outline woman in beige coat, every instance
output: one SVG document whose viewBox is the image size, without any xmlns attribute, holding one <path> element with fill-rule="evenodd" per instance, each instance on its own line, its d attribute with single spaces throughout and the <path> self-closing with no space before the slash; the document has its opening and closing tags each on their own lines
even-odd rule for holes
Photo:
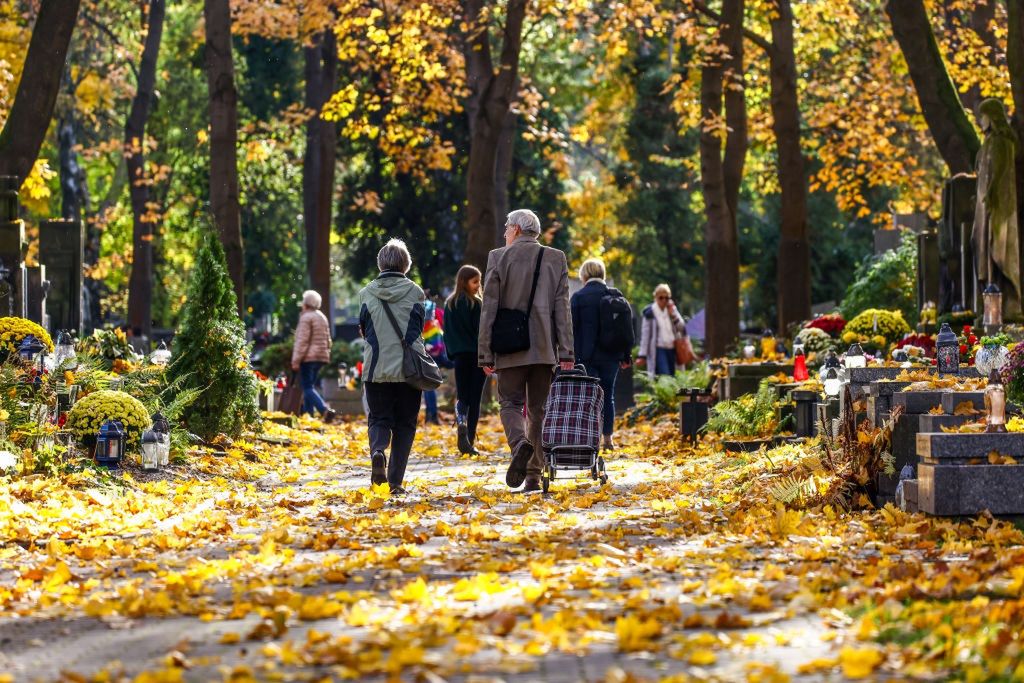
<svg viewBox="0 0 1024 683">
<path fill-rule="evenodd" d="M 296 330 L 291 364 L 294 371 L 299 372 L 303 391 L 303 412 L 312 415 L 319 414 L 323 416 L 325 422 L 331 422 L 335 415 L 317 391 L 318 375 L 321 368 L 330 361 L 331 341 L 330 327 L 327 317 L 319 310 L 322 303 L 321 295 L 317 291 L 309 290 L 303 293 L 302 309 Z"/>
</svg>

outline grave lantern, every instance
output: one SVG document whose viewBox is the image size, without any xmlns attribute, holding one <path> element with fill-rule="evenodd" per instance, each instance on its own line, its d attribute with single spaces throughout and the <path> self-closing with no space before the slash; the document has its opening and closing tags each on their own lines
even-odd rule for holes
<svg viewBox="0 0 1024 683">
<path fill-rule="evenodd" d="M 126 435 L 122 423 L 116 420 L 108 420 L 101 425 L 96 441 L 95 458 L 98 464 L 110 467 L 118 467 L 123 456 L 125 449 Z"/>
<path fill-rule="evenodd" d="M 66 369 L 73 370 L 77 368 L 77 358 L 74 341 L 71 335 L 66 331 L 62 330 L 59 334 L 55 346 L 55 366 L 58 367 L 64 366 Z"/>
<path fill-rule="evenodd" d="M 937 372 L 940 374 L 959 374 L 959 359 L 960 355 L 959 344 L 959 340 L 948 323 L 943 323 L 937 337 L 936 344 Z"/>
<path fill-rule="evenodd" d="M 986 410 L 986 433 L 1003 433 L 1007 431 L 1006 424 L 1006 394 L 998 371 L 994 369 L 989 374 L 988 385 L 984 393 L 984 399 Z"/>
<path fill-rule="evenodd" d="M 25 336 L 18 348 L 18 354 L 24 363 L 32 367 L 41 368 L 41 355 L 45 348 L 43 344 L 33 335 L 30 334 Z"/>
<path fill-rule="evenodd" d="M 794 364 L 793 377 L 795 381 L 800 382 L 806 381 L 809 377 L 809 375 L 806 364 L 806 359 L 804 353 L 804 346 L 801 344 L 794 344 Z"/>
<path fill-rule="evenodd" d="M 170 433 L 171 429 L 168 420 L 159 411 L 151 417 L 153 425 L 152 430 L 156 435 L 160 444 L 159 455 L 159 464 L 166 467 L 169 463 L 170 441 Z"/>
<path fill-rule="evenodd" d="M 983 291 L 983 326 L 987 334 L 995 334 L 1001 328 L 1003 323 L 1002 308 L 1002 295 L 995 283 L 989 283 Z"/>
<path fill-rule="evenodd" d="M 793 390 L 790 395 L 794 403 L 795 431 L 796 435 L 802 437 L 813 437 L 816 432 L 816 423 L 815 419 L 819 397 L 818 392 L 801 390 Z"/>
<path fill-rule="evenodd" d="M 142 433 L 141 442 L 141 465 L 143 470 L 148 471 L 155 471 L 159 468 L 160 462 L 160 445 L 159 438 L 153 430 L 148 430 Z"/>
<path fill-rule="evenodd" d="M 709 391 L 696 388 L 688 388 L 679 390 L 678 394 L 681 398 L 680 403 L 680 424 L 681 432 L 684 438 L 694 444 L 698 441 L 700 432 L 708 421 L 709 413 L 709 405 L 711 398 Z"/>
<path fill-rule="evenodd" d="M 157 349 L 151 354 L 150 359 L 151 363 L 161 366 L 166 366 L 170 361 L 172 355 L 170 351 L 167 347 L 165 341 L 161 341 Z"/>
<path fill-rule="evenodd" d="M 774 360 L 776 356 L 776 343 L 773 331 L 769 328 L 767 328 L 762 332 L 761 345 L 761 355 L 764 360 Z"/>
<path fill-rule="evenodd" d="M 827 397 L 832 398 L 838 397 L 842 383 L 837 368 L 828 368 L 825 373 L 824 378 L 824 390 Z"/>
<path fill-rule="evenodd" d="M 856 368 L 862 368 L 866 367 L 866 356 L 859 342 L 855 341 L 848 350 L 845 356 L 845 366 L 847 369 Z"/>
<path fill-rule="evenodd" d="M 756 348 L 753 343 L 748 341 L 743 348 L 743 357 L 746 359 L 753 359 L 756 352 Z"/>
</svg>

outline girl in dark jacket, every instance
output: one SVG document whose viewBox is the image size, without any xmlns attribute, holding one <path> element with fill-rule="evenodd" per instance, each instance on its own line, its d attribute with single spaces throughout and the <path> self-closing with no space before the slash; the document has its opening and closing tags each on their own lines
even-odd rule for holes
<svg viewBox="0 0 1024 683">
<path fill-rule="evenodd" d="M 449 358 L 454 364 L 457 400 L 456 405 L 456 417 L 458 433 L 458 447 L 462 454 L 478 454 L 474 446 L 482 394 L 486 375 L 478 365 L 477 351 L 482 299 L 481 294 L 481 273 L 475 266 L 465 265 L 458 270 L 454 291 L 447 299 L 444 310 L 444 344 Z"/>
<path fill-rule="evenodd" d="M 602 449 L 615 449 L 612 439 L 615 415 L 614 393 L 618 370 L 629 367 L 631 360 L 631 350 L 612 352 L 600 347 L 600 319 L 601 301 L 610 291 L 605 282 L 605 265 L 600 259 L 589 259 L 582 264 L 578 275 L 585 285 L 571 297 L 570 304 L 572 316 L 575 359 L 584 365 L 589 375 L 599 378 L 604 394 L 604 403 L 602 433 Z"/>
</svg>

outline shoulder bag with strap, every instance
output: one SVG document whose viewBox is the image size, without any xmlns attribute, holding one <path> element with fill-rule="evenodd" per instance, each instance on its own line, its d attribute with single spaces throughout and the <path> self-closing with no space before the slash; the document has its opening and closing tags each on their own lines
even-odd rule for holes
<svg viewBox="0 0 1024 683">
<path fill-rule="evenodd" d="M 381 300 L 380 302 L 402 346 L 403 354 L 402 371 L 405 383 L 422 391 L 429 391 L 437 389 L 443 383 L 443 376 L 435 361 L 426 353 L 415 348 L 407 343 L 398 323 L 387 302 Z"/>
<path fill-rule="evenodd" d="M 542 245 L 538 254 L 526 311 L 524 312 L 517 309 L 501 308 L 497 310 L 492 326 L 492 335 L 490 345 L 491 351 L 497 354 L 511 354 L 528 350 L 531 345 L 531 341 L 529 329 L 529 321 L 539 277 L 544 250 Z"/>
</svg>

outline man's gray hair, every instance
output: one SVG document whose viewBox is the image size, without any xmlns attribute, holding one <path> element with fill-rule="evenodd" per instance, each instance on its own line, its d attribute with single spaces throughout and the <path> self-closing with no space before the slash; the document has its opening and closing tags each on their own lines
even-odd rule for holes
<svg viewBox="0 0 1024 683">
<path fill-rule="evenodd" d="M 399 272 L 404 274 L 408 272 L 411 267 L 412 261 L 410 253 L 404 241 L 397 238 L 391 238 L 379 251 L 377 257 L 377 264 L 380 272 Z"/>
<path fill-rule="evenodd" d="M 506 224 L 517 225 L 523 233 L 539 235 L 541 231 L 541 225 L 540 220 L 536 214 L 532 211 L 527 209 L 517 209 L 508 214 Z"/>
</svg>

